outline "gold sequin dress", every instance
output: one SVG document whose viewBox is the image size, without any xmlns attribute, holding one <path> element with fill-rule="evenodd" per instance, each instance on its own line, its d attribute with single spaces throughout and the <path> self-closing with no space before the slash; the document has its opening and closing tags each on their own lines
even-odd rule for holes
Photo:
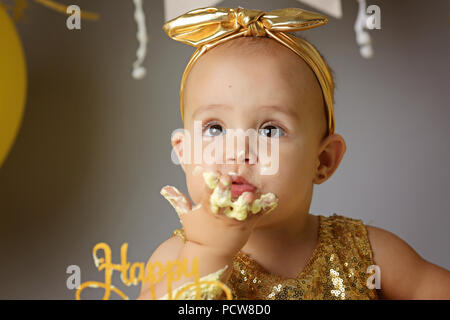
<svg viewBox="0 0 450 320">
<path fill-rule="evenodd" d="M 376 289 L 369 289 L 366 283 L 370 274 L 366 273 L 367 267 L 374 264 L 372 252 L 365 225 L 359 220 L 334 214 L 329 217 L 319 215 L 318 243 L 305 267 L 296 278 L 285 278 L 271 273 L 266 270 L 257 262 L 240 250 L 233 259 L 233 271 L 230 278 L 226 284 L 231 288 L 234 300 L 290 300 L 317 299 L 321 300 L 344 299 L 378 299 Z M 181 237 L 185 241 L 184 229 L 180 228 L 172 233 Z"/>
</svg>

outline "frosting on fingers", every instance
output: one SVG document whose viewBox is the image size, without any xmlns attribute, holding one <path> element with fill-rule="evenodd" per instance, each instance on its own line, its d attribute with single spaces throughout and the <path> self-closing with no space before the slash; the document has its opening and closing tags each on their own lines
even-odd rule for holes
<svg viewBox="0 0 450 320">
<path fill-rule="evenodd" d="M 166 186 L 161 189 L 160 193 L 165 199 L 169 201 L 179 216 L 188 213 L 187 202 L 185 198 L 182 194 L 177 188 L 170 186 Z M 176 194 L 175 196 L 170 194 L 166 189 L 170 187 Z"/>
</svg>

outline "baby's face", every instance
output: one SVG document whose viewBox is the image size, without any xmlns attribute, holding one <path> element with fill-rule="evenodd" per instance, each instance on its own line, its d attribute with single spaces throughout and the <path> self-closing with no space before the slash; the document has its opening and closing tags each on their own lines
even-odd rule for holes
<svg viewBox="0 0 450 320">
<path fill-rule="evenodd" d="M 318 158 L 319 148 L 327 129 L 322 93 L 318 82 L 313 72 L 304 61 L 289 49 L 280 45 L 273 40 L 266 38 L 251 47 L 239 48 L 222 45 L 213 49 L 198 60 L 191 71 L 185 86 L 184 101 L 184 129 L 191 133 L 191 162 L 182 165 L 186 175 L 188 190 L 194 205 L 200 201 L 204 187 L 203 176 L 197 167 L 201 166 L 205 171 L 214 170 L 224 173 L 235 172 L 254 185 L 261 194 L 271 192 L 275 194 L 279 200 L 277 208 L 261 222 L 265 224 L 301 210 L 308 210 L 312 196 L 313 182 L 319 162 Z M 235 140 L 233 145 L 225 143 L 228 129 L 255 130 L 259 136 L 258 143 L 266 143 L 269 156 L 276 156 L 272 148 L 277 138 L 279 169 L 267 175 L 261 173 L 268 171 L 255 145 L 247 138 L 244 145 L 240 149 Z M 194 163 L 194 120 L 201 123 L 202 152 L 213 142 L 222 139 L 224 149 L 218 156 L 222 163 Z M 172 141 L 173 145 L 184 153 L 180 136 Z M 233 41 L 240 41 L 244 46 L 246 40 L 242 38 Z M 239 195 L 233 192 L 234 199 Z M 240 156 L 242 161 L 237 163 Z"/>
</svg>

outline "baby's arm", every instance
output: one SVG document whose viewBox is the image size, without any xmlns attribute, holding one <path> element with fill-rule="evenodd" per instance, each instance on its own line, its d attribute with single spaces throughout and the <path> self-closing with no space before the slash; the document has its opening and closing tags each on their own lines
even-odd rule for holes
<svg viewBox="0 0 450 320">
<path fill-rule="evenodd" d="M 148 266 L 152 263 L 159 262 L 165 265 L 169 261 L 188 259 L 188 269 L 191 270 L 193 261 L 192 257 L 196 257 L 203 263 L 199 263 L 199 278 L 222 269 L 224 265 L 231 266 L 233 256 L 224 256 L 203 246 L 188 241 L 184 243 L 179 236 L 174 236 L 165 241 L 157 248 L 148 261 L 145 272 L 146 275 L 148 271 Z M 167 294 L 167 280 L 165 275 L 162 280 L 154 285 L 155 293 L 155 297 L 152 296 L 149 283 L 145 282 L 141 289 L 140 295 L 137 300 L 159 299 Z M 175 294 L 174 289 L 181 287 L 185 283 L 194 281 L 194 277 L 188 278 L 184 276 L 179 280 L 172 283 L 173 294 Z M 227 268 L 218 280 L 225 283 L 231 274 L 231 268 Z M 226 296 L 223 295 L 217 298 L 223 298 Z"/>
<path fill-rule="evenodd" d="M 278 200 L 274 195 L 249 192 L 243 192 L 235 202 L 231 202 L 231 192 L 232 178 L 226 174 L 222 175 L 217 172 L 208 172 L 204 174 L 205 183 L 201 201 L 197 205 L 193 206 L 188 198 L 177 189 L 171 186 L 162 187 L 161 194 L 171 203 L 178 215 L 185 231 L 186 237 L 186 242 L 181 244 L 169 239 L 154 252 L 149 262 L 154 263 L 159 262 L 165 265 L 167 261 L 182 261 L 187 260 L 187 265 L 192 266 L 195 258 L 197 258 L 199 279 L 206 277 L 205 281 L 218 281 L 215 285 L 207 286 L 201 295 L 201 299 L 225 299 L 224 290 L 217 290 L 218 286 L 225 285 L 232 271 L 233 256 L 245 245 L 253 229 L 261 217 L 270 212 L 276 207 Z M 156 299 L 166 298 L 167 288 L 166 275 L 162 280 L 154 285 Z M 175 290 L 192 281 L 184 276 L 179 280 L 173 283 L 171 287 Z M 149 285 L 142 288 L 140 299 L 152 299 Z M 187 297 L 192 298 L 192 293 L 190 289 L 185 294 L 181 293 L 180 298 Z M 260 195 L 259 199 L 256 195 Z"/>
<path fill-rule="evenodd" d="M 420 256 L 404 241 L 392 233 L 377 227 L 367 226 L 368 234 L 373 251 L 374 263 L 380 267 L 381 279 L 381 299 L 450 299 L 450 271 L 429 262 L 425 260 Z"/>
<path fill-rule="evenodd" d="M 164 266 L 169 261 L 175 261 L 178 257 L 181 250 L 184 245 L 182 240 L 178 236 L 174 236 L 165 241 L 157 248 L 149 259 L 146 265 L 145 274 L 148 274 L 148 267 L 152 264 L 158 262 L 162 263 Z M 150 285 L 148 282 L 144 282 L 141 288 L 140 294 L 137 300 L 146 300 L 150 299 L 159 298 L 159 296 L 163 296 L 166 292 L 158 294 L 160 290 L 155 285 L 155 293 L 156 297 L 152 297 L 152 293 L 150 291 Z M 164 283 L 165 278 L 161 283 Z"/>
</svg>

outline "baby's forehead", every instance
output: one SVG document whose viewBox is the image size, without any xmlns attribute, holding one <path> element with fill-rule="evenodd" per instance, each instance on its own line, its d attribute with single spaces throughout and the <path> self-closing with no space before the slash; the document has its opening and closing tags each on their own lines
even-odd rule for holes
<svg viewBox="0 0 450 320">
<path fill-rule="evenodd" d="M 279 43 L 273 39 L 265 37 L 240 37 L 225 42 L 218 45 L 209 50 L 198 59 L 193 65 L 187 77 L 185 84 L 186 92 L 190 86 L 203 85 L 205 81 L 209 82 L 219 80 L 226 80 L 226 77 L 234 76 L 236 72 L 224 72 L 224 69 L 237 69 L 240 78 L 258 82 L 267 82 L 269 77 L 286 82 L 290 85 L 294 84 L 300 86 L 305 82 L 313 82 L 318 83 L 315 74 L 304 60 L 290 49 Z M 191 81 L 191 78 L 196 79 Z"/>
<path fill-rule="evenodd" d="M 315 93 L 321 97 L 320 86 L 315 75 L 307 63 L 290 49 L 267 37 L 240 37 L 221 44 L 213 48 L 200 57 L 193 66 L 186 81 L 184 97 L 185 107 L 194 100 L 218 100 L 224 91 L 235 94 L 252 95 L 256 98 L 278 100 L 288 100 L 297 99 Z M 242 87 L 241 91 L 227 90 L 232 87 Z M 249 90 L 242 93 L 245 89 Z"/>
</svg>

